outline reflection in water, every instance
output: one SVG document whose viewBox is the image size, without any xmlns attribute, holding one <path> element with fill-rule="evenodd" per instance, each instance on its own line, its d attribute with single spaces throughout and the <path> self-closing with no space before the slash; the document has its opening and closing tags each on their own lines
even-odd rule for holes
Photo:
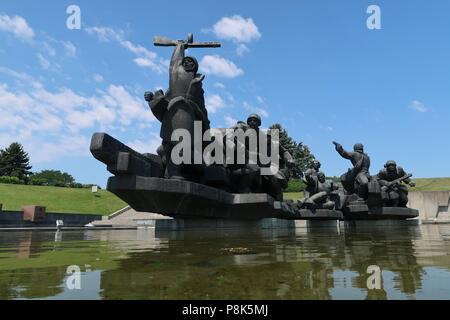
<svg viewBox="0 0 450 320">
<path fill-rule="evenodd" d="M 424 225 L 418 227 L 350 229 L 295 229 L 247 231 L 222 230 L 213 231 L 156 232 L 152 229 L 126 230 L 96 230 L 48 232 L 40 231 L 0 232 L 0 299 L 38 298 L 75 299 L 330 299 L 371 299 L 450 298 L 450 288 L 444 288 L 443 283 L 450 281 L 450 226 Z M 81 270 L 81 290 L 69 290 L 66 286 L 66 268 L 71 265 L 78 265 Z M 380 271 L 379 288 L 368 287 L 372 273 L 369 265 Z M 433 295 L 432 290 L 438 287 L 439 296 Z"/>
</svg>

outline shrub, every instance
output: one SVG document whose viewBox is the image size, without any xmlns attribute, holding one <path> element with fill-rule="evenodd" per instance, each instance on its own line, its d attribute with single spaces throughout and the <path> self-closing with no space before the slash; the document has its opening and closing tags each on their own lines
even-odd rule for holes
<svg viewBox="0 0 450 320">
<path fill-rule="evenodd" d="M 69 186 L 71 188 L 83 188 L 83 185 L 80 183 L 70 183 Z"/>
<path fill-rule="evenodd" d="M 0 183 L 11 184 L 25 184 L 25 182 L 17 177 L 13 176 L 0 176 Z"/>
<path fill-rule="evenodd" d="M 285 190 L 284 188 L 284 192 L 300 192 L 305 190 L 306 186 L 304 182 L 300 179 L 290 179 L 288 185 L 288 186 Z"/>
<path fill-rule="evenodd" d="M 46 181 L 47 180 L 43 179 L 33 177 L 30 179 L 28 184 L 32 185 L 36 185 L 41 186 L 45 185 Z"/>
</svg>

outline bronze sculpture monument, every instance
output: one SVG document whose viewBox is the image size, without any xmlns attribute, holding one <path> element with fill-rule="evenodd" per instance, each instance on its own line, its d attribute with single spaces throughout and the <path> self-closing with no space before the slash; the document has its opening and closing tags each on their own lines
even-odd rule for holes
<svg viewBox="0 0 450 320">
<path fill-rule="evenodd" d="M 105 133 L 95 133 L 92 138 L 90 149 L 94 157 L 107 165 L 107 170 L 115 175 L 108 179 L 107 189 L 129 204 L 134 210 L 159 213 L 177 218 L 210 218 L 255 220 L 267 218 L 322 220 L 408 218 L 418 216 L 417 211 L 406 208 L 407 193 L 399 180 L 413 185 L 404 174 L 403 170 L 389 162 L 376 178 L 369 175 L 370 158 L 363 150 L 362 144 L 355 144 L 353 153 L 347 151 L 339 144 L 333 141 L 339 154 L 352 162 L 353 168 L 341 176 L 341 182 L 327 180 L 324 173 L 319 171 L 321 164 L 315 160 L 302 178 L 306 185 L 305 198 L 297 203 L 283 200 L 283 190 L 288 186 L 290 166 L 295 164 L 291 154 L 279 143 L 278 130 L 260 130 L 261 117 L 252 113 L 245 122 L 239 121 L 231 128 L 211 129 L 204 98 L 203 81 L 205 76 L 198 73 L 199 66 L 196 58 L 185 55 L 185 49 L 198 47 L 217 48 L 221 44 L 214 42 L 193 42 L 193 37 L 190 33 L 187 40 L 173 40 L 162 37 L 154 37 L 154 46 L 175 46 L 169 68 L 169 88 L 165 91 L 145 92 L 144 97 L 152 113 L 161 123 L 160 136 L 163 142 L 154 154 L 137 152 Z M 400 206 L 396 212 L 383 210 L 388 206 Z"/>
</svg>

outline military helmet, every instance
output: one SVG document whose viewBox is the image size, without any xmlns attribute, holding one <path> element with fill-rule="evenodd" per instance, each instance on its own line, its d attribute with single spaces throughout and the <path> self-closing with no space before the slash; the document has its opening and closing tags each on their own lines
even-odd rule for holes
<svg viewBox="0 0 450 320">
<path fill-rule="evenodd" d="M 261 125 L 262 121 L 261 123 L 261 119 L 259 115 L 257 114 L 253 114 L 249 115 L 249 116 L 247 120 L 247 125 L 249 121 L 252 118 L 254 118 L 258 120 L 258 126 Z"/>
<path fill-rule="evenodd" d="M 356 143 L 354 146 L 354 151 L 358 151 L 358 150 L 362 152 L 363 152 L 363 144 L 359 143 Z"/>
<path fill-rule="evenodd" d="M 388 166 L 392 165 L 396 166 L 396 162 L 394 160 L 390 160 L 388 161 L 387 161 L 385 165 L 384 166 L 384 167 L 388 167 Z"/>
<path fill-rule="evenodd" d="M 312 163 L 311 167 L 314 167 L 314 165 L 317 165 L 319 169 L 321 167 L 321 163 L 317 160 L 316 159 L 312 161 Z"/>
</svg>

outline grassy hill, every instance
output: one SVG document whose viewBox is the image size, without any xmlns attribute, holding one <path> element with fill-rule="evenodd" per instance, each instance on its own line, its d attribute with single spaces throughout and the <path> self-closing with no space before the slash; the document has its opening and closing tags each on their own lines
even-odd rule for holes
<svg viewBox="0 0 450 320">
<path fill-rule="evenodd" d="M 91 189 L 83 189 L 56 187 L 4 184 L 0 184 L 0 201 L 3 205 L 3 210 L 20 210 L 23 205 L 36 205 L 45 206 L 47 212 L 78 213 L 83 213 L 107 215 L 112 213 L 128 205 L 113 194 L 105 190 L 99 190 L 97 195 L 92 194 Z"/>
<path fill-rule="evenodd" d="M 412 179 L 416 184 L 417 185 L 413 188 L 409 187 L 408 188 L 410 192 L 417 191 L 450 191 L 450 177 L 446 178 L 424 178 Z"/>
</svg>

